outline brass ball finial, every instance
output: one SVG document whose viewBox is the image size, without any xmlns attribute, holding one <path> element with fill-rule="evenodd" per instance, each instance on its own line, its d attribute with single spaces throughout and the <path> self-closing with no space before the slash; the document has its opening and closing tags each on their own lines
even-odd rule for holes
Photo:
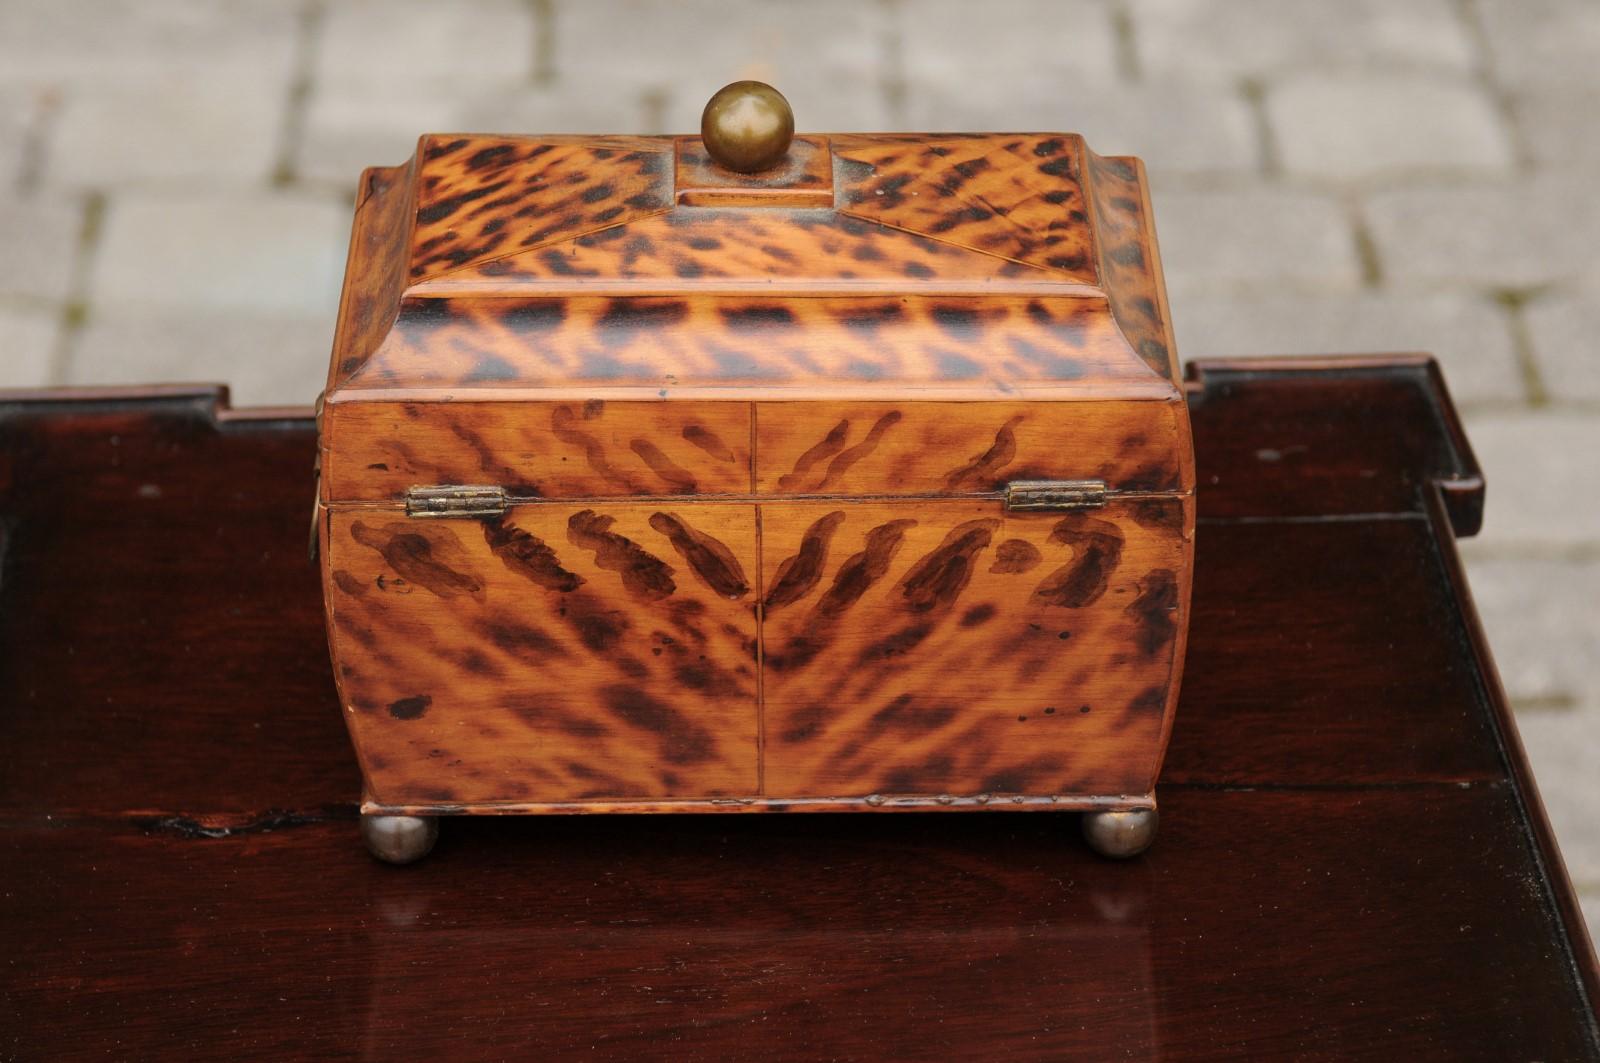
<svg viewBox="0 0 1600 1063">
<path fill-rule="evenodd" d="M 758 81 L 746 80 L 728 84 L 712 96 L 702 113 L 701 136 L 712 159 L 721 166 L 742 173 L 752 173 L 774 166 L 783 159 L 792 141 L 794 130 L 793 113 L 787 100 L 774 87 Z"/>
</svg>

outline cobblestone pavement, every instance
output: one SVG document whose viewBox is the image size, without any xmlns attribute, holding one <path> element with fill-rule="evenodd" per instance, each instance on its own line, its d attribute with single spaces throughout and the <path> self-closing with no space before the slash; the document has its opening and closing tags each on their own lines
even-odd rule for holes
<svg viewBox="0 0 1600 1063">
<path fill-rule="evenodd" d="M 363 164 L 400 162 L 421 130 L 692 131 L 709 92 L 739 75 L 777 82 L 808 129 L 1066 129 L 1084 132 L 1098 151 L 1138 153 L 1148 161 L 1183 355 L 1428 349 L 1440 357 L 1489 475 L 1487 527 L 1467 548 L 1474 588 L 1570 866 L 1593 913 L 1600 888 L 1600 381 L 1592 341 L 1600 318 L 1600 0 L 766 0 L 259 0 L 0 0 L 0 266 L 0 386 L 226 379 L 240 403 L 306 403 L 321 386 L 356 177 Z"/>
</svg>

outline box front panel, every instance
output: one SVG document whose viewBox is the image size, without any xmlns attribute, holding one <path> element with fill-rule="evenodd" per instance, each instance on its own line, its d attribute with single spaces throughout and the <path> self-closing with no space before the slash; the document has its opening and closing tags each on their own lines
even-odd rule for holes
<svg viewBox="0 0 1600 1063">
<path fill-rule="evenodd" d="M 1168 498 L 1116 501 L 1102 510 L 1078 513 L 1007 513 L 997 501 L 793 502 L 763 504 L 765 782 L 768 797 L 924 794 L 1139 794 L 1151 790 L 1162 745 L 1176 649 L 1186 616 L 1192 499 Z"/>
<path fill-rule="evenodd" d="M 482 482 L 541 496 L 490 520 L 410 518 L 394 503 L 333 495 L 325 582 L 336 672 L 373 801 L 418 806 L 938 795 L 1139 795 L 1151 790 L 1166 736 L 1189 587 L 1193 498 L 1179 494 L 1191 477 L 1180 402 L 520 403 L 348 406 L 337 412 L 332 466 L 354 477 L 353 440 L 385 448 L 368 484 L 384 497 L 426 481 Z M 1102 478 L 1112 490 L 1108 506 L 1079 512 L 1008 512 L 1000 495 L 1010 480 Z M 384 422 L 354 434 L 359 415 Z"/>
<path fill-rule="evenodd" d="M 1120 490 L 1171 491 L 1184 487 L 1187 422 L 1183 402 L 1175 396 L 1165 401 L 1125 400 L 1034 402 L 760 402 L 756 408 L 756 486 L 763 495 L 967 495 L 1001 490 L 1011 480 L 1098 479 Z"/>
<path fill-rule="evenodd" d="M 372 798 L 393 805 L 750 795 L 758 789 L 757 735 L 756 520 L 754 505 L 545 504 L 517 506 L 497 520 L 417 520 L 387 507 L 340 508 L 331 513 L 325 583 L 337 680 Z"/>
<path fill-rule="evenodd" d="M 325 408 L 324 498 L 335 501 L 399 500 L 411 486 L 437 484 L 493 484 L 517 496 L 574 499 L 632 496 L 695 496 L 746 494 L 751 491 L 751 403 L 743 401 L 681 403 L 590 400 L 559 401 L 339 402 Z"/>
</svg>

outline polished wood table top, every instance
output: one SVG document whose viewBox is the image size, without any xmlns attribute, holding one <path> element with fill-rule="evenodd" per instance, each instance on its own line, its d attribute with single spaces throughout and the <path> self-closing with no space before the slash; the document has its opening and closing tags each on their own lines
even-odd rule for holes
<svg viewBox="0 0 1600 1063">
<path fill-rule="evenodd" d="M 0 1058 L 809 1059 L 1600 1059 L 1595 962 L 1466 591 L 1453 540 L 1479 524 L 1483 484 L 1431 362 L 1396 359 L 1206 362 L 1191 368 L 1201 515 L 1189 666 L 1160 794 L 1162 835 L 1144 858 L 1113 864 L 1088 852 L 1072 815 L 967 813 L 457 819 L 447 822 L 435 855 L 413 868 L 383 867 L 363 853 L 354 822 L 359 778 L 330 679 L 318 583 L 306 557 L 314 431 L 306 411 L 231 411 L 217 388 L 0 395 Z"/>
</svg>

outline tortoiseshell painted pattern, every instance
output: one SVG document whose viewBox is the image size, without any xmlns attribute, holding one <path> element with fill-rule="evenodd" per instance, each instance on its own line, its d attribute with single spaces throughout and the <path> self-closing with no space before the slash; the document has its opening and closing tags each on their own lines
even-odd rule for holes
<svg viewBox="0 0 1600 1063">
<path fill-rule="evenodd" d="M 765 506 L 763 515 L 765 768 L 766 788 L 774 794 L 874 793 L 887 794 L 1141 794 L 1153 788 L 1175 649 L 1178 605 L 1186 562 L 1184 499 L 1162 498 L 1073 514 L 1017 514 L 980 502 L 951 503 L 933 511 L 914 503 L 793 502 Z"/>
<path fill-rule="evenodd" d="M 470 404 L 470 417 L 443 419 L 431 416 L 427 404 L 374 402 L 350 405 L 328 428 L 331 458 L 322 471 L 330 497 L 354 501 L 399 501 L 410 486 L 425 484 L 494 484 L 519 497 L 546 498 L 747 494 L 753 489 L 752 408 L 748 402 L 668 403 L 589 400 L 565 402 L 486 402 Z"/>
<path fill-rule="evenodd" d="M 1075 135 L 867 135 L 798 138 L 788 164 L 753 177 L 719 171 L 696 138 L 425 137 L 410 164 L 366 172 L 321 423 L 319 534 L 336 677 L 367 782 L 368 811 L 505 812 L 774 808 L 1107 808 L 1151 806 L 1181 673 L 1193 555 L 1193 458 L 1142 175 L 1136 160 L 1095 157 Z M 408 519 L 403 498 L 413 486 L 496 485 L 511 501 L 500 517 Z M 1101 480 L 1109 491 L 1104 508 L 1078 513 L 1008 512 L 1003 493 L 1016 480 Z"/>
<path fill-rule="evenodd" d="M 773 170 L 755 174 L 736 173 L 715 165 L 702 143 L 692 138 L 677 139 L 676 201 L 687 206 L 765 206 L 830 207 L 833 200 L 832 158 L 827 138 L 801 136 L 793 141 L 785 159 Z"/>
<path fill-rule="evenodd" d="M 411 184 L 416 165 L 414 160 L 402 166 L 368 169 L 362 174 L 356 209 L 357 224 L 353 227 L 345 283 L 339 310 L 330 379 L 346 378 L 362 367 L 368 352 L 376 350 L 393 324 L 407 281 L 407 256 L 403 253 L 409 234 L 412 213 Z"/>
<path fill-rule="evenodd" d="M 523 498 L 710 496 L 875 495 L 886 491 L 913 497 L 998 492 L 1009 480 L 1103 480 L 1131 491 L 1179 491 L 1187 475 L 1180 455 L 1168 443 L 1183 425 L 1180 409 L 1170 404 L 1122 399 L 1044 403 L 724 401 L 677 403 L 590 400 L 566 402 L 476 402 L 454 419 L 430 418 L 427 404 L 377 402 L 346 405 L 326 429 L 328 450 L 322 473 L 329 497 L 354 502 L 399 501 L 410 486 L 425 484 L 496 484 Z"/>
<path fill-rule="evenodd" d="M 849 502 L 836 499 L 748 504 L 531 503 L 490 521 L 408 521 L 387 510 L 340 509 L 329 524 L 328 618 L 340 686 L 373 801 L 389 808 L 688 798 L 1149 794 L 1158 768 L 1187 583 L 1192 498 L 1164 497 L 1124 503 L 1095 514 L 1005 514 L 988 502 Z"/>
<path fill-rule="evenodd" d="M 1054 270 L 1087 285 L 1097 283 L 1092 231 L 1086 223 L 1086 201 L 1080 177 L 1082 141 L 1072 137 L 970 136 L 966 137 L 841 137 L 834 139 L 842 176 L 841 207 L 854 215 L 918 232 L 981 252 Z"/>
<path fill-rule="evenodd" d="M 1176 367 L 1167 320 L 1166 300 L 1153 229 L 1148 225 L 1149 204 L 1139 160 L 1101 157 L 1086 152 L 1095 195 L 1094 204 L 1101 284 L 1107 295 L 1113 316 L 1138 355 L 1156 371 L 1174 372 Z"/>
<path fill-rule="evenodd" d="M 418 148 L 419 174 L 408 272 L 413 283 L 503 254 L 555 245 L 586 232 L 632 221 L 670 207 L 670 146 L 655 139 L 629 137 L 528 139 L 424 136 Z"/>
<path fill-rule="evenodd" d="M 831 145 L 833 205 L 826 208 L 674 205 L 676 173 L 703 151 L 694 138 L 536 138 L 424 137 L 410 166 L 369 172 L 364 183 L 410 181 L 412 221 L 404 238 L 405 286 L 383 285 L 394 327 L 388 333 L 340 328 L 329 383 L 330 402 L 341 386 L 411 387 L 403 339 L 447 313 L 434 300 L 525 295 L 550 300 L 580 292 L 610 298 L 599 318 L 635 321 L 651 342 L 663 336 L 660 319 L 631 313 L 628 295 L 677 291 L 700 297 L 744 289 L 783 298 L 833 291 L 894 296 L 920 291 L 963 292 L 984 296 L 1054 295 L 1080 302 L 1112 326 L 1076 351 L 1086 371 L 1053 381 L 1060 387 L 1090 387 L 1103 377 L 1099 367 L 1130 361 L 1176 383 L 1171 337 L 1137 160 L 1097 157 L 1071 135 L 850 136 L 806 140 L 815 153 Z M 496 298 L 482 313 L 505 312 L 494 339 L 514 378 L 522 359 L 572 364 L 593 353 L 585 332 L 550 337 L 550 322 L 567 311 L 558 304 L 539 312 Z M 396 239 L 392 217 L 364 203 L 358 211 L 351 278 L 356 288 L 371 289 L 366 263 Z M 500 386 L 505 379 L 458 357 L 428 377 L 462 387 Z M 673 391 L 683 360 L 670 350 L 633 367 L 642 378 Z M 858 348 L 815 356 L 812 381 L 828 378 L 861 362 Z M 1024 361 L 990 368 L 982 386 L 1002 393 L 1020 365 L 1027 380 L 1042 377 Z M 804 165 L 781 190 L 815 192 L 816 168 Z M 750 380 L 737 364 L 717 380 L 734 386 Z M 974 388 L 969 367 L 956 361 L 952 378 Z M 750 180 L 729 175 L 726 187 L 752 191 Z M 691 344 L 702 318 L 693 317 L 681 329 Z M 886 364 L 878 379 L 893 383 L 898 369 Z M 382 231 L 379 247 L 364 234 L 368 227 Z M 924 342 L 938 346 L 943 332 L 933 329 Z"/>
<path fill-rule="evenodd" d="M 1189 474 L 1169 440 L 1188 423 L 1178 408 L 1164 403 L 1107 399 L 1101 402 L 1011 403 L 761 403 L 756 406 L 756 493 L 772 497 L 814 494 L 865 496 L 883 493 L 917 496 L 957 496 L 996 492 L 1015 480 L 1101 480 L 1137 492 L 1181 492 Z"/>
<path fill-rule="evenodd" d="M 501 801 L 744 795 L 758 790 L 754 591 L 755 521 L 753 507 L 551 506 L 521 506 L 495 521 L 410 521 L 390 511 L 337 513 L 330 532 L 329 623 L 340 685 L 372 800 L 466 804 Z"/>
<path fill-rule="evenodd" d="M 799 385 L 880 390 L 884 381 L 949 388 L 1001 398 L 1031 386 L 1071 395 L 1078 380 L 1121 381 L 1152 394 L 1171 388 L 1115 346 L 1116 325 L 1082 299 L 914 295 L 877 298 L 821 296 L 791 301 L 762 296 L 732 295 L 713 302 L 660 295 L 622 298 L 574 297 L 551 299 L 419 298 L 416 310 L 404 313 L 379 350 L 346 385 L 351 389 L 425 387 L 479 391 L 496 388 L 558 388 L 577 383 L 637 387 L 665 399 L 686 389 Z M 519 344 L 528 352 L 512 359 L 506 350 Z"/>
<path fill-rule="evenodd" d="M 607 288 L 646 287 L 648 291 L 702 289 L 713 285 L 726 290 L 760 292 L 770 290 L 775 280 L 803 284 L 811 291 L 906 293 L 921 291 L 986 293 L 1001 283 L 1006 291 L 1024 291 L 1029 280 L 1041 294 L 1061 294 L 1059 279 L 1043 269 L 994 256 L 974 255 L 957 246 L 833 211 L 786 211 L 721 207 L 671 212 L 578 237 L 563 247 L 561 257 L 527 252 L 496 259 L 415 286 L 414 293 L 440 296 L 530 293 L 541 289 L 568 290 L 604 278 Z"/>
</svg>

